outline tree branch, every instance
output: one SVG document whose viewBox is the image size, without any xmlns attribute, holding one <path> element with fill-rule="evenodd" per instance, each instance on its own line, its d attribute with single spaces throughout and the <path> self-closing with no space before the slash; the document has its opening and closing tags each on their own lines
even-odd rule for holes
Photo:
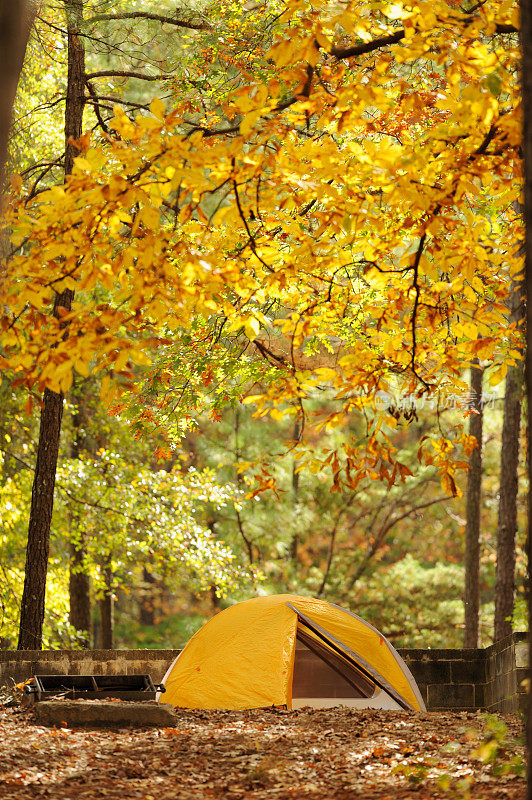
<svg viewBox="0 0 532 800">
<path fill-rule="evenodd" d="M 86 499 L 81 499 L 76 497 L 67 489 L 59 484 L 56 484 L 57 488 L 62 492 L 68 496 L 71 500 L 77 504 L 91 507 L 100 510 L 112 513 L 137 523 L 144 523 L 143 519 L 127 514 L 119 509 L 101 504 L 97 502 L 92 502 Z"/>
<path fill-rule="evenodd" d="M 405 29 L 400 29 L 393 34 L 360 44 L 349 47 L 341 47 L 335 46 L 328 53 L 339 59 L 343 59 L 372 52 L 372 51 L 395 44 L 402 40 L 406 34 Z"/>
<path fill-rule="evenodd" d="M 107 21 L 131 19 L 139 19 L 139 18 L 157 21 L 175 26 L 193 30 L 212 30 L 212 25 L 206 21 L 202 22 L 192 22 L 168 16 L 147 12 L 137 11 L 117 14 L 106 14 L 96 15 L 84 21 L 88 25 L 102 21 Z"/>
<path fill-rule="evenodd" d="M 415 291 L 415 299 L 411 317 L 412 337 L 412 355 L 410 363 L 411 368 L 414 375 L 427 389 L 429 384 L 417 373 L 415 362 L 416 358 L 417 336 L 416 328 L 417 322 L 417 314 L 421 290 L 418 280 L 420 259 L 422 254 L 426 237 L 426 231 L 421 237 L 414 261 L 413 270 L 413 287 Z"/>
<path fill-rule="evenodd" d="M 149 81 L 157 81 L 170 79 L 173 76 L 169 74 L 162 74 L 153 76 L 133 71 L 121 70 L 104 70 L 92 73 L 87 73 L 85 77 L 87 81 L 95 78 L 104 77 L 113 77 L 134 78 Z"/>
<path fill-rule="evenodd" d="M 252 544 L 251 540 L 247 537 L 245 533 L 242 519 L 239 510 L 235 508 L 235 512 L 237 520 L 238 528 L 242 538 L 246 546 L 248 555 L 249 563 L 253 565 L 253 555 Z"/>
<path fill-rule="evenodd" d="M 350 580 L 347 592 L 351 591 L 356 583 L 365 571 L 370 561 L 382 544 L 385 537 L 396 524 L 416 512 L 441 502 L 452 499 L 446 495 L 436 498 L 414 506 L 406 511 L 402 514 L 384 523 L 375 537 L 373 542 L 368 549 L 362 561 L 357 568 L 354 574 Z"/>
<path fill-rule="evenodd" d="M 330 537 L 329 550 L 326 567 L 324 571 L 321 584 L 317 592 L 317 597 L 321 597 L 325 589 L 329 573 L 331 568 L 334 555 L 334 551 L 337 531 L 343 516 L 347 511 L 357 497 L 357 496 L 354 492 L 350 497 L 347 502 L 337 515 Z"/>
<path fill-rule="evenodd" d="M 267 361 L 274 366 L 277 364 L 281 364 L 281 365 L 290 369 L 294 369 L 282 356 L 279 356 L 272 351 L 261 341 L 257 339 L 255 339 L 251 342 L 256 348 Z"/>
<path fill-rule="evenodd" d="M 519 31 L 516 27 L 510 24 L 500 24 L 496 24 L 496 28 L 495 33 L 499 34 L 518 33 Z"/>
<path fill-rule="evenodd" d="M 86 84 L 89 90 L 90 95 L 93 102 L 94 111 L 100 126 L 105 133 L 109 136 L 113 136 L 113 138 L 116 138 L 116 132 L 111 132 L 108 126 L 102 117 L 99 99 L 97 93 L 92 85 L 89 80 L 86 80 Z"/>
<path fill-rule="evenodd" d="M 404 29 L 399 29 L 393 34 L 349 47 L 341 47 L 335 46 L 328 53 L 339 59 L 343 59 L 365 54 L 381 48 L 389 46 L 397 43 L 404 39 L 406 33 Z M 496 24 L 495 34 L 518 33 L 518 29 L 514 26 L 510 24 Z"/>
<path fill-rule="evenodd" d="M 248 245 L 249 243 L 250 248 L 255 256 L 265 268 L 271 272 L 274 271 L 271 266 L 266 263 L 257 252 L 255 239 L 250 229 L 246 218 L 243 211 L 238 191 L 238 185 L 235 179 L 232 180 L 233 186 L 238 211 L 240 217 L 243 222 L 246 232 L 249 238 Z M 235 165 L 235 161 L 233 158 L 233 168 Z"/>
<path fill-rule="evenodd" d="M 92 87 L 91 96 L 96 97 L 98 103 L 108 102 L 145 110 L 149 110 L 149 104 L 144 104 L 128 100 L 114 96 L 100 95 L 95 92 L 94 87 Z"/>
<path fill-rule="evenodd" d="M 33 467 L 32 467 L 26 462 L 21 459 L 10 451 L 4 449 L 4 448 L 0 447 L 0 452 L 4 454 L 7 457 L 11 458 L 21 465 L 25 469 L 32 471 L 34 471 Z"/>
</svg>

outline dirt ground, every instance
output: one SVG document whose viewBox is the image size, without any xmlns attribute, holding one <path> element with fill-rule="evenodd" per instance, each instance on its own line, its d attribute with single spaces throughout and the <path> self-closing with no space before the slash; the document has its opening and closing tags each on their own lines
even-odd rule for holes
<svg viewBox="0 0 532 800">
<path fill-rule="evenodd" d="M 91 800 L 95 798 L 157 800 L 205 800 L 213 798 L 272 800 L 339 798 L 343 800 L 462 798 L 469 800 L 519 800 L 525 797 L 524 778 L 515 774 L 524 755 L 522 745 L 514 740 L 521 735 L 522 720 L 512 714 L 487 721 L 485 715 L 466 713 L 412 713 L 338 708 L 325 710 L 303 709 L 299 711 L 263 710 L 239 712 L 178 711 L 178 728 L 83 730 L 40 727 L 33 722 L 31 711 L 0 710 L 0 797 L 4 800 L 23 800 L 40 797 Z"/>
</svg>

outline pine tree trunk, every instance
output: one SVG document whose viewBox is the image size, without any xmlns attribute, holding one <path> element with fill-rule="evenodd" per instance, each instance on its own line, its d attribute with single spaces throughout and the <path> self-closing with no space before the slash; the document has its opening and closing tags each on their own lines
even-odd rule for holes
<svg viewBox="0 0 532 800">
<path fill-rule="evenodd" d="M 100 618 L 100 645 L 101 649 L 113 649 L 114 619 L 114 605 L 112 583 L 112 570 L 108 565 L 104 570 L 106 587 L 104 593 L 99 602 Z"/>
<path fill-rule="evenodd" d="M 478 413 L 472 413 L 470 417 L 469 434 L 477 439 L 477 447 L 471 452 L 467 482 L 465 548 L 465 590 L 464 594 L 465 616 L 464 647 L 469 648 L 478 648 L 479 626 L 480 587 L 479 576 L 480 554 L 481 490 L 482 474 L 482 440 L 483 418 L 482 385 L 483 371 L 476 362 L 471 368 L 470 386 L 471 390 L 471 408 Z"/>
<path fill-rule="evenodd" d="M 63 397 L 46 389 L 44 395 L 44 404 L 41 414 L 36 466 L 33 486 L 26 556 L 25 577 L 21 608 L 18 649 L 41 649 L 46 584 L 53 499 L 63 407 Z"/>
<path fill-rule="evenodd" d="M 523 371 L 522 364 L 509 367 L 506 380 L 503 424 L 501 448 L 499 506 L 498 515 L 496 585 L 495 592 L 494 640 L 497 641 L 512 633 L 511 617 L 514 609 L 516 552 L 515 545 L 517 526 L 518 474 Z"/>
<path fill-rule="evenodd" d="M 60 439 L 63 404 L 63 395 L 45 389 L 43 400 L 29 522 L 24 587 L 22 599 L 18 649 L 42 649 L 42 630 L 45 608 L 45 596 L 54 490 Z M 85 70 L 83 37 L 78 36 L 82 26 L 83 14 L 83 0 L 65 0 L 68 38 L 68 76 L 65 117 L 65 176 L 71 175 L 74 157 L 78 151 L 72 140 L 81 137 L 84 103 L 84 82 Z M 58 316 L 60 307 L 70 311 L 74 293 L 70 290 L 65 290 L 55 299 L 54 314 Z"/>
<path fill-rule="evenodd" d="M 532 487 L 532 435 L 530 415 L 532 404 L 532 5 L 530 0 L 520 0 L 521 20 L 522 78 L 523 112 L 523 141 L 524 175 L 525 268 L 526 308 L 526 347 L 525 370 L 528 416 L 527 435 L 528 469 L 529 486 Z M 528 505 L 527 542 L 526 546 L 528 567 L 527 586 L 529 630 L 532 617 L 532 494 L 529 488 Z M 527 800 L 532 800 L 532 691 L 528 690 L 526 731 L 527 737 L 528 770 L 527 781 Z M 532 686 L 532 637 L 529 632 L 528 642 L 528 666 L 527 675 L 530 688 Z"/>
<path fill-rule="evenodd" d="M 83 8 L 84 0 L 65 0 L 67 27 L 68 51 L 68 68 L 67 91 L 65 113 L 65 176 L 71 175 L 72 171 L 74 158 L 79 154 L 79 149 L 73 142 L 82 136 L 85 83 L 85 63 L 84 40 L 82 33 L 83 23 Z"/>
</svg>

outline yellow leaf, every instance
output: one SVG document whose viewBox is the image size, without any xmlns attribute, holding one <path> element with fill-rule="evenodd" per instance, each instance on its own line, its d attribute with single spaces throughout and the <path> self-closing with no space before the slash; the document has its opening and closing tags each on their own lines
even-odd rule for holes
<svg viewBox="0 0 532 800">
<path fill-rule="evenodd" d="M 315 372 L 321 379 L 326 380 L 334 380 L 338 376 L 336 370 L 326 367 L 320 367 L 315 370 Z"/>
<path fill-rule="evenodd" d="M 102 381 L 100 391 L 100 396 L 101 398 L 105 398 L 109 390 L 110 386 L 110 379 L 108 375 L 105 375 Z"/>
<path fill-rule="evenodd" d="M 498 385 L 505 377 L 508 369 L 508 363 L 503 363 L 497 368 L 492 372 L 489 378 L 489 384 L 492 386 Z"/>
<path fill-rule="evenodd" d="M 145 351 L 138 349 L 132 349 L 129 354 L 132 361 L 142 366 L 148 366 L 152 363 L 150 358 Z"/>
<path fill-rule="evenodd" d="M 165 107 L 163 101 L 159 98 L 154 98 L 150 104 L 150 110 L 153 115 L 160 120 L 164 120 L 165 116 Z"/>
<path fill-rule="evenodd" d="M 87 377 L 89 374 L 88 364 L 85 362 L 81 360 L 77 360 L 74 364 L 75 369 L 76 369 L 79 374 L 85 377 Z"/>
<path fill-rule="evenodd" d="M 257 106 L 263 106 L 268 96 L 268 89 L 266 85 L 260 85 L 257 89 L 254 97 L 254 101 Z"/>
<path fill-rule="evenodd" d="M 129 354 L 127 350 L 122 350 L 119 354 L 113 366 L 116 371 L 120 371 L 124 369 L 128 362 L 129 358 Z"/>
<path fill-rule="evenodd" d="M 262 111 L 259 109 L 249 113 L 245 116 L 240 124 L 240 133 L 244 136 L 248 136 L 261 116 Z"/>
<path fill-rule="evenodd" d="M 249 317 L 245 324 L 245 333 L 248 338 L 252 341 L 256 338 L 260 330 L 260 324 L 255 317 Z"/>
<path fill-rule="evenodd" d="M 462 329 L 466 336 L 467 336 L 471 339 L 476 339 L 478 334 L 478 328 L 474 323 L 470 322 L 462 323 Z"/>
<path fill-rule="evenodd" d="M 67 372 L 62 375 L 59 381 L 61 392 L 65 393 L 69 390 L 73 382 L 73 377 L 71 368 Z"/>
<path fill-rule="evenodd" d="M 13 174 L 10 179 L 11 185 L 13 188 L 17 193 L 21 191 L 22 187 L 22 179 L 20 175 L 18 174 Z"/>
<path fill-rule="evenodd" d="M 137 115 L 136 122 L 139 127 L 146 130 L 152 130 L 160 128 L 160 121 L 150 116 L 144 115 Z"/>
</svg>

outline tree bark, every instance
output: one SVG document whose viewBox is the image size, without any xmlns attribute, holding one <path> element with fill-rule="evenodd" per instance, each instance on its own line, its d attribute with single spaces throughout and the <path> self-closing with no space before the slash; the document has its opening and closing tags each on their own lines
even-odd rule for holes
<svg viewBox="0 0 532 800">
<path fill-rule="evenodd" d="M 217 593 L 217 589 L 216 585 L 211 585 L 210 589 L 210 593 L 212 608 L 214 613 L 216 613 L 220 610 L 221 606 L 220 598 Z"/>
<path fill-rule="evenodd" d="M 91 609 L 90 598 L 90 578 L 84 566 L 86 551 L 84 531 L 81 525 L 81 516 L 78 510 L 72 512 L 71 521 L 71 530 L 69 576 L 69 622 L 80 634 L 80 642 L 84 648 L 90 647 Z M 72 417 L 73 435 L 71 447 L 71 456 L 74 460 L 79 458 L 82 450 L 86 450 L 86 432 L 85 427 L 88 423 L 88 409 L 82 385 L 75 394 L 76 409 Z"/>
<path fill-rule="evenodd" d="M 532 487 L 532 433 L 530 421 L 530 409 L 532 405 L 532 222 L 532 3 L 528 0 L 520 0 L 521 22 L 522 74 L 523 124 L 524 190 L 525 256 L 526 322 L 526 345 L 525 368 L 528 418 L 527 433 L 528 470 L 529 486 Z M 527 676 L 529 685 L 526 722 L 528 763 L 527 786 L 527 800 L 532 800 L 532 688 L 532 637 L 529 632 L 528 641 L 528 663 Z M 532 617 L 532 494 L 529 487 L 528 497 L 528 515 L 526 548 L 528 568 L 527 587 L 529 630 Z"/>
<path fill-rule="evenodd" d="M 34 15 L 34 9 L 28 0 L 0 0 L 0 198 L 3 193 L 5 182 L 5 167 L 12 116 L 12 110 L 19 78 L 22 68 L 28 39 Z"/>
<path fill-rule="evenodd" d="M 517 529 L 518 476 L 523 368 L 523 364 L 519 363 L 508 368 L 506 379 L 503 424 L 501 444 L 500 484 L 497 537 L 497 560 L 495 594 L 494 640 L 497 641 L 512 633 L 511 617 L 514 609 L 515 587 L 515 568 L 516 560 L 515 541 Z M 512 293 L 511 302 L 512 320 L 517 321 L 523 318 L 522 282 L 520 280 Z"/>
<path fill-rule="evenodd" d="M 112 583 L 112 571 L 109 565 L 104 568 L 105 584 L 104 593 L 100 599 L 99 603 L 100 617 L 100 645 L 101 649 L 113 649 L 114 619 L 114 605 Z"/>
<path fill-rule="evenodd" d="M 79 148 L 73 143 L 82 136 L 83 121 L 85 78 L 85 57 L 83 36 L 79 36 L 83 28 L 83 0 L 65 0 L 65 6 L 67 25 L 68 55 L 68 72 L 65 114 L 65 177 L 72 173 L 73 163 L 74 158 L 79 154 Z"/>
<path fill-rule="evenodd" d="M 294 459 L 292 466 L 292 485 L 293 501 L 294 507 L 299 501 L 299 473 L 297 470 L 297 463 Z M 290 544 L 290 557 L 297 569 L 298 562 L 298 554 L 299 538 L 297 530 L 292 537 Z M 301 427 L 299 422 L 297 419 L 294 424 L 293 437 L 294 441 L 299 441 L 301 434 Z"/>
<path fill-rule="evenodd" d="M 45 389 L 43 400 L 29 522 L 24 587 L 22 599 L 18 649 L 41 649 L 45 604 L 45 596 L 54 490 L 60 439 L 63 404 L 63 395 Z M 65 117 L 65 178 L 72 172 L 73 160 L 78 151 L 72 140 L 81 137 L 83 120 L 85 63 L 83 37 L 79 36 L 83 20 L 83 0 L 65 0 L 68 42 L 68 76 Z M 54 314 L 58 316 L 60 306 L 68 312 L 71 308 L 74 293 L 69 289 L 57 296 L 54 305 Z"/>
<path fill-rule="evenodd" d="M 41 649 L 47 571 L 54 488 L 63 408 L 63 397 L 46 389 L 40 423 L 39 441 L 33 486 L 26 556 L 25 577 L 21 608 L 18 649 Z"/>
<path fill-rule="evenodd" d="M 90 601 L 90 577 L 84 570 L 84 563 L 85 549 L 82 543 L 70 542 L 70 551 L 69 590 L 69 622 L 80 634 L 80 642 L 84 648 L 90 647 L 90 630 L 91 624 Z"/>
<path fill-rule="evenodd" d="M 465 546 L 465 588 L 464 595 L 465 617 L 464 648 L 478 648 L 479 626 L 480 589 L 479 575 L 480 557 L 481 486 L 482 478 L 482 440 L 483 418 L 482 386 L 483 370 L 477 362 L 471 368 L 470 382 L 471 396 L 471 408 L 475 412 L 470 415 L 469 434 L 475 437 L 477 444 L 470 457 L 467 481 Z"/>
<path fill-rule="evenodd" d="M 155 577 L 150 572 L 144 565 L 142 581 L 143 582 L 142 597 L 140 605 L 140 624 L 153 626 L 155 623 L 155 597 L 153 589 L 154 584 L 157 582 Z"/>
</svg>

